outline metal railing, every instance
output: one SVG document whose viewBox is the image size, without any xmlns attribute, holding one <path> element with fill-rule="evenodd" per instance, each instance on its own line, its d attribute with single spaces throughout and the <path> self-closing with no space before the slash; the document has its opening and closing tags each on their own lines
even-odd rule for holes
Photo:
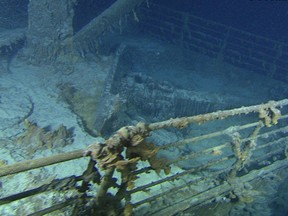
<svg viewBox="0 0 288 216">
<path fill-rule="evenodd" d="M 112 136 L 103 143 L 95 143 L 83 149 L 40 159 L 25 161 L 14 164 L 1 166 L 0 177 L 11 175 L 50 165 L 81 158 L 86 156 L 90 158 L 87 169 L 79 176 L 73 175 L 63 179 L 55 179 L 48 183 L 36 188 L 5 197 L 0 199 L 0 205 L 8 205 L 16 201 L 21 205 L 26 202 L 33 202 L 33 197 L 43 194 L 49 197 L 53 194 L 58 194 L 59 200 L 40 210 L 29 213 L 33 215 L 43 215 L 61 209 L 69 212 L 69 215 L 106 214 L 117 215 L 121 214 L 130 215 L 134 214 L 139 215 L 173 215 L 178 212 L 187 211 L 197 206 L 215 202 L 220 202 L 224 199 L 233 199 L 239 202 L 253 199 L 253 195 L 249 194 L 246 189 L 239 189 L 240 185 L 260 178 L 276 170 L 287 168 L 288 144 L 287 134 L 288 130 L 287 121 L 287 112 L 288 98 L 280 101 L 271 101 L 264 104 L 214 112 L 195 116 L 178 118 L 149 124 L 139 123 L 135 126 L 127 126 L 120 129 Z M 171 142 L 171 136 L 177 137 Z"/>
</svg>

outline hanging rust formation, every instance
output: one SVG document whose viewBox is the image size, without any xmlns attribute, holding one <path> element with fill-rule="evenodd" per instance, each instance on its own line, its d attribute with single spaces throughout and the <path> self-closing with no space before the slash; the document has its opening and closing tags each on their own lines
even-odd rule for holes
<svg viewBox="0 0 288 216">
<path fill-rule="evenodd" d="M 284 122 L 287 121 L 288 115 L 280 112 L 288 105 L 288 98 L 280 101 L 270 101 L 264 104 L 214 112 L 195 116 L 170 119 L 165 121 L 148 124 L 141 122 L 134 126 L 126 126 L 121 128 L 113 135 L 102 143 L 98 142 L 90 145 L 85 149 L 75 151 L 40 159 L 25 161 L 14 164 L 1 166 L 0 173 L 1 177 L 27 171 L 34 169 L 84 157 L 90 158 L 87 168 L 81 176 L 71 176 L 64 179 L 57 179 L 43 186 L 0 199 L 0 205 L 5 205 L 15 201 L 59 188 L 59 190 L 76 190 L 78 194 L 69 198 L 65 201 L 46 208 L 35 214 L 39 216 L 41 212 L 50 212 L 70 206 L 76 215 L 87 213 L 95 215 L 120 215 L 146 214 L 153 215 L 173 215 L 181 211 L 188 211 L 196 206 L 212 203 L 216 200 L 227 199 L 242 201 L 246 203 L 253 202 L 253 195 L 240 185 L 257 179 L 280 169 L 287 169 L 288 163 L 286 159 L 288 146 L 286 145 L 288 128 Z M 183 137 L 175 142 L 161 144 L 151 138 L 160 131 L 171 129 L 178 131 L 191 131 L 214 122 L 219 122 L 226 126 L 219 130 L 213 130 L 203 134 Z M 91 190 L 89 185 L 96 185 L 95 196 L 84 195 Z M 231 125 L 230 118 L 237 118 L 240 123 Z M 169 150 L 173 152 L 174 157 L 168 154 Z M 76 187 L 77 181 L 81 186 Z M 270 152 L 263 155 L 263 151 Z M 248 121 L 242 122 L 245 117 Z M 187 152 L 188 147 L 192 150 Z"/>
</svg>

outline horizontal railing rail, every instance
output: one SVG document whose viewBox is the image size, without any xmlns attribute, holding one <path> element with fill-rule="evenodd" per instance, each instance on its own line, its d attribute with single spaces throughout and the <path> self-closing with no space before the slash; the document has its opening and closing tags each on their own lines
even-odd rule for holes
<svg viewBox="0 0 288 216">
<path fill-rule="evenodd" d="M 42 211 L 31 212 L 31 215 L 42 215 L 69 206 L 75 211 L 79 211 L 89 213 L 107 211 L 121 212 L 131 216 L 133 211 L 137 214 L 154 215 L 162 213 L 172 215 L 178 211 L 186 210 L 202 204 L 216 202 L 215 193 L 219 197 L 227 196 L 234 191 L 232 182 L 236 179 L 240 182 L 249 181 L 259 178 L 259 174 L 272 172 L 288 165 L 284 159 L 288 156 L 288 140 L 287 111 L 288 99 L 277 101 L 272 101 L 258 105 L 237 108 L 229 110 L 225 110 L 194 116 L 177 118 L 149 124 L 139 123 L 135 126 L 127 126 L 120 129 L 113 135 L 102 143 L 95 143 L 83 149 L 48 157 L 19 162 L 14 164 L 1 166 L 0 177 L 13 176 L 34 169 L 57 164 L 89 156 L 90 160 L 86 170 L 79 176 L 69 176 L 63 179 L 56 179 L 39 187 L 0 198 L 0 205 L 4 206 L 17 201 L 27 199 L 43 193 L 62 193 L 69 191 L 74 191 L 73 195 L 50 206 L 44 206 Z M 182 133 L 175 142 L 164 143 L 155 138 L 161 136 L 160 130 L 172 133 Z M 192 133 L 197 127 L 201 132 Z M 218 121 L 221 127 L 214 127 Z M 211 128 L 203 131 L 203 126 Z M 234 196 L 242 197 L 242 193 Z"/>
</svg>

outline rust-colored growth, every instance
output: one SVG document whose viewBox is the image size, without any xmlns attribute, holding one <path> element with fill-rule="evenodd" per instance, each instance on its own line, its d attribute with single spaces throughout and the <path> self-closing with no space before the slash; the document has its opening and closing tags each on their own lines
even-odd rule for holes
<svg viewBox="0 0 288 216">
<path fill-rule="evenodd" d="M 171 126 L 175 128 L 181 129 L 187 127 L 189 124 L 189 122 L 187 118 L 183 117 L 184 118 L 173 119 L 175 120 L 171 121 Z"/>
<path fill-rule="evenodd" d="M 231 179 L 236 177 L 237 171 L 241 170 L 249 161 L 252 155 L 252 154 L 256 147 L 256 143 L 257 137 L 260 131 L 260 130 L 264 125 L 262 121 L 259 121 L 259 122 L 257 126 L 249 137 L 249 141 L 245 143 L 241 138 L 241 136 L 238 131 L 232 134 L 231 133 L 232 143 L 231 141 L 232 149 L 236 158 L 236 162 L 234 163 L 233 167 L 230 171 L 229 179 L 230 178 Z"/>
<path fill-rule="evenodd" d="M 281 116 L 281 111 L 275 107 L 273 106 L 271 107 L 270 108 L 270 109 L 272 113 L 272 124 L 277 124 L 279 119 Z"/>
<path fill-rule="evenodd" d="M 149 162 L 151 166 L 156 172 L 156 173 L 160 173 L 161 170 L 164 170 L 164 172 L 167 176 L 170 173 L 171 169 L 171 167 L 169 165 L 169 161 L 165 158 L 157 158 L 156 155 L 155 156 L 150 158 L 149 161 Z"/>
<path fill-rule="evenodd" d="M 133 147 L 128 148 L 126 153 L 128 158 L 140 157 L 142 161 L 147 160 L 153 157 L 158 153 L 159 149 L 160 148 L 156 147 L 153 143 L 149 143 L 143 142 L 142 143 L 136 146 L 131 146 Z"/>
<path fill-rule="evenodd" d="M 159 148 L 152 143 L 146 143 L 145 138 L 149 136 L 150 128 L 143 123 L 139 123 L 135 126 L 127 126 L 120 129 L 111 137 L 103 143 L 97 143 L 90 145 L 84 153 L 84 155 L 90 155 L 93 160 L 97 162 L 99 168 L 105 171 L 105 175 L 100 184 L 101 189 L 96 199 L 96 208 L 100 207 L 99 203 L 109 195 L 108 189 L 113 186 L 113 173 L 115 169 L 121 173 L 121 185 L 122 191 L 132 190 L 135 186 L 135 180 L 139 177 L 133 172 L 137 170 L 137 162 L 140 160 L 145 161 L 147 159 L 152 167 L 158 174 L 162 168 L 167 175 L 170 171 L 170 167 L 167 160 L 162 158 L 156 158 Z M 180 127 L 187 126 L 188 122 L 180 120 L 175 126 Z M 130 215 L 132 211 L 132 206 L 125 206 L 126 215 Z M 124 193 L 118 193 L 116 201 L 117 199 L 119 201 L 124 198 Z M 126 151 L 126 155 L 122 154 L 125 149 Z"/>
<path fill-rule="evenodd" d="M 169 174 L 171 169 L 169 165 L 168 164 L 168 160 L 164 158 L 158 157 L 157 156 L 158 151 L 159 153 L 160 148 L 155 145 L 156 144 L 143 142 L 141 144 L 128 148 L 126 153 L 128 158 L 139 157 L 143 161 L 148 160 L 148 161 L 153 169 L 158 173 L 163 169 L 166 174 Z"/>
<path fill-rule="evenodd" d="M 260 106 L 259 113 L 259 118 L 264 120 L 264 123 L 266 127 L 271 127 L 273 125 L 277 124 L 280 117 L 281 117 L 281 113 L 279 109 L 276 108 L 276 105 L 274 101 L 269 101 L 267 105 L 269 106 L 263 106 L 265 105 Z"/>
<path fill-rule="evenodd" d="M 124 216 L 128 216 L 133 215 L 133 205 L 131 203 L 127 203 L 124 208 Z"/>
<path fill-rule="evenodd" d="M 102 170 L 108 167 L 117 167 L 122 166 L 126 163 L 132 163 L 130 160 L 125 160 L 121 154 L 126 146 L 128 150 L 129 148 L 138 146 L 139 144 L 144 143 L 144 139 L 149 135 L 149 131 L 144 123 L 139 123 L 135 126 L 127 126 L 120 129 L 111 137 L 102 144 L 101 143 L 97 143 L 90 145 L 84 153 L 85 155 L 90 154 L 94 161 L 95 159 Z M 142 148 L 144 148 L 142 144 Z M 134 157 L 130 157 L 130 159 L 132 158 Z"/>
</svg>

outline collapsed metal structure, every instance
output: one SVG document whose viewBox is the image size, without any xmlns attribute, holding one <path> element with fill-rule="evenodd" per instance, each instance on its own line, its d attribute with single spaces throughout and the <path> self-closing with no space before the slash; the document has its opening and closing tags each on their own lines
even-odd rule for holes
<svg viewBox="0 0 288 216">
<path fill-rule="evenodd" d="M 253 194 L 250 194 L 248 189 L 239 189 L 243 183 L 251 182 L 279 169 L 287 169 L 288 164 L 287 159 L 288 154 L 287 137 L 288 128 L 286 122 L 288 117 L 287 112 L 288 100 L 272 101 L 258 105 L 214 112 L 195 116 L 178 118 L 149 124 L 139 123 L 135 126 L 127 126 L 122 128 L 103 143 L 94 143 L 85 149 L 45 158 L 21 162 L 15 164 L 2 166 L 0 172 L 1 177 L 71 160 L 86 156 L 91 157 L 87 168 L 81 176 L 71 176 L 64 179 L 55 179 L 50 183 L 31 190 L 11 195 L 0 200 L 0 206 L 22 199 L 32 197 L 48 191 L 63 193 L 72 190 L 77 192 L 62 202 L 30 214 L 33 215 L 41 215 L 70 206 L 73 210 L 73 215 L 84 215 L 90 213 L 97 215 L 132 215 L 134 211 L 138 215 L 174 215 L 178 212 L 187 211 L 197 206 L 215 202 L 219 202 L 223 199 L 232 199 L 245 202 L 253 201 Z M 179 131 L 187 135 L 173 143 L 152 143 L 151 138 L 154 134 L 171 129 L 175 132 Z M 193 129 L 213 123 L 218 122 L 223 126 L 220 130 L 216 128 L 211 130 L 202 131 L 201 135 L 193 136 Z M 174 158 L 169 157 L 168 151 L 173 152 Z M 91 190 L 95 190 L 95 194 L 91 196 Z M 177 149 L 182 153 L 177 156 Z M 90 185 L 99 185 L 94 188 Z M 192 136 L 188 134 L 192 131 Z"/>
</svg>

